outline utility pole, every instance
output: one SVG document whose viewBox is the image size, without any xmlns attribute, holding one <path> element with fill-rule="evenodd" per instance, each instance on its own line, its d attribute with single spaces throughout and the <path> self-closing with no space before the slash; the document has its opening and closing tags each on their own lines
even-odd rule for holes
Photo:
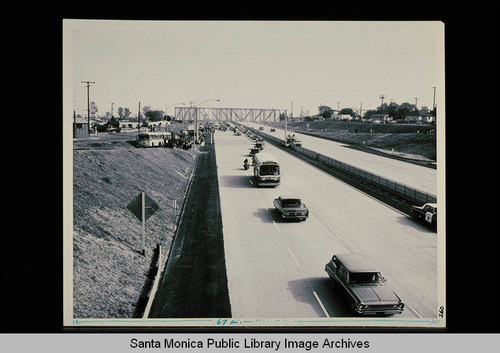
<svg viewBox="0 0 500 353">
<path fill-rule="evenodd" d="M 301 111 L 300 116 L 301 120 L 303 117 L 303 106 L 301 106 Z"/>
<path fill-rule="evenodd" d="M 337 102 L 337 109 L 340 113 L 340 102 Z"/>
<path fill-rule="evenodd" d="M 361 101 L 360 108 L 360 114 L 359 112 L 360 115 L 360 119 L 362 116 L 362 103 Z"/>
<path fill-rule="evenodd" d="M 91 131 L 90 128 L 90 109 L 89 92 L 90 84 L 95 84 L 95 82 L 87 81 L 81 81 L 81 83 L 86 83 L 87 91 L 87 103 L 88 121 L 88 125 L 89 135 Z"/>
<path fill-rule="evenodd" d="M 115 103 L 111 103 L 111 116 L 113 119 L 113 104 Z"/>
<path fill-rule="evenodd" d="M 139 101 L 138 116 L 138 132 L 140 132 L 140 103 Z"/>
<path fill-rule="evenodd" d="M 418 97 L 415 97 L 415 107 L 418 111 L 418 104 L 417 106 L 418 102 Z"/>
<path fill-rule="evenodd" d="M 380 113 L 382 116 L 382 109 L 383 103 L 385 96 L 386 95 L 382 94 L 378 97 L 381 99 L 381 104 Z"/>
<path fill-rule="evenodd" d="M 291 102 L 291 118 L 293 118 L 293 102 Z"/>
<path fill-rule="evenodd" d="M 433 88 L 434 92 L 433 97 L 433 102 L 432 106 L 433 112 L 434 117 L 436 117 L 435 105 L 435 101 L 436 87 L 432 86 L 434 87 L 430 87 Z"/>
</svg>

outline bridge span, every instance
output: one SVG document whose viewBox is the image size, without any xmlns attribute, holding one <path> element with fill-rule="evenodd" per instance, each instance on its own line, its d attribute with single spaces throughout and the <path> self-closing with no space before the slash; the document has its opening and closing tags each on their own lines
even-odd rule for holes
<svg viewBox="0 0 500 353">
<path fill-rule="evenodd" d="M 253 122 L 258 123 L 279 121 L 280 117 L 283 117 L 287 115 L 287 109 L 263 108 L 224 108 L 202 107 L 175 107 L 175 120 L 188 121 L 224 121 Z"/>
</svg>

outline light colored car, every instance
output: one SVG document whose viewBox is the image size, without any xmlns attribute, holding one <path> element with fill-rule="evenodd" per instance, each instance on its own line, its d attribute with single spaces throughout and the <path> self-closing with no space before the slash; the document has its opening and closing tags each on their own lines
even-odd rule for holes
<svg viewBox="0 0 500 353">
<path fill-rule="evenodd" d="M 353 310 L 360 314 L 388 315 L 401 313 L 404 309 L 404 305 L 401 300 L 388 286 L 377 268 L 372 265 L 364 255 L 357 253 L 345 253 L 334 255 L 330 261 L 325 266 L 325 270 L 333 282 L 333 283 L 346 292 L 351 300 Z"/>
<path fill-rule="evenodd" d="M 295 196 L 291 195 L 282 195 L 273 201 L 274 206 L 280 215 L 282 219 L 290 219 L 302 221 L 308 219 L 309 211 L 305 204 L 302 203 L 301 199 Z"/>
</svg>

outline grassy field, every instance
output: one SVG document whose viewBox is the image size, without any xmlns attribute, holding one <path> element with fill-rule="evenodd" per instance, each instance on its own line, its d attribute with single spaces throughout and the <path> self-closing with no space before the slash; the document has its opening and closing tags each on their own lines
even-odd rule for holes
<svg viewBox="0 0 500 353">
<path fill-rule="evenodd" d="M 174 216 L 173 201 L 177 200 L 177 217 L 183 200 L 196 159 L 197 150 L 186 150 L 162 148 L 141 149 L 135 147 L 130 143 L 134 135 L 127 136 L 100 134 L 97 139 L 74 141 L 73 163 L 74 219 L 73 249 L 74 255 L 74 318 L 128 318 L 132 317 L 143 286 L 146 280 L 154 247 L 159 243 L 164 251 L 168 251 L 174 231 Z M 159 205 L 157 212 L 146 221 L 146 256 L 140 254 L 142 247 L 142 226 L 140 221 L 127 209 L 127 205 L 143 191 Z"/>
<path fill-rule="evenodd" d="M 392 154 L 396 154 L 405 155 L 411 158 L 417 158 L 422 157 L 436 162 L 436 126 L 421 124 L 383 124 L 363 123 L 336 121 L 316 121 L 314 122 L 292 122 L 288 123 L 288 129 L 300 132 L 308 132 L 316 135 L 330 138 L 341 142 L 384 150 Z M 273 124 L 284 129 L 284 122 Z M 309 123 L 309 127 L 305 126 Z"/>
</svg>

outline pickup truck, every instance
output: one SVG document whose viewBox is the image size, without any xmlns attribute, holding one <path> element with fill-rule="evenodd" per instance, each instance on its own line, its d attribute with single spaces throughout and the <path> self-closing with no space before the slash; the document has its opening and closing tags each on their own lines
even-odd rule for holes
<svg viewBox="0 0 500 353">
<path fill-rule="evenodd" d="M 412 217 L 418 221 L 421 222 L 435 230 L 437 229 L 437 203 L 425 203 L 424 205 L 420 206 L 413 205 L 410 211 Z"/>
<path fill-rule="evenodd" d="M 309 211 L 305 204 L 302 203 L 301 199 L 295 196 L 289 195 L 282 195 L 273 201 L 274 206 L 280 215 L 282 219 L 291 219 L 301 221 L 307 219 Z"/>
<path fill-rule="evenodd" d="M 352 308 L 356 313 L 364 315 L 370 314 L 377 315 L 389 315 L 402 313 L 404 309 L 404 305 L 399 297 L 387 286 L 385 278 L 381 275 L 378 269 L 370 263 L 364 255 L 357 253 L 344 253 L 334 255 L 331 259 L 325 266 L 325 270 L 335 286 L 347 293 L 352 303 Z"/>
</svg>

